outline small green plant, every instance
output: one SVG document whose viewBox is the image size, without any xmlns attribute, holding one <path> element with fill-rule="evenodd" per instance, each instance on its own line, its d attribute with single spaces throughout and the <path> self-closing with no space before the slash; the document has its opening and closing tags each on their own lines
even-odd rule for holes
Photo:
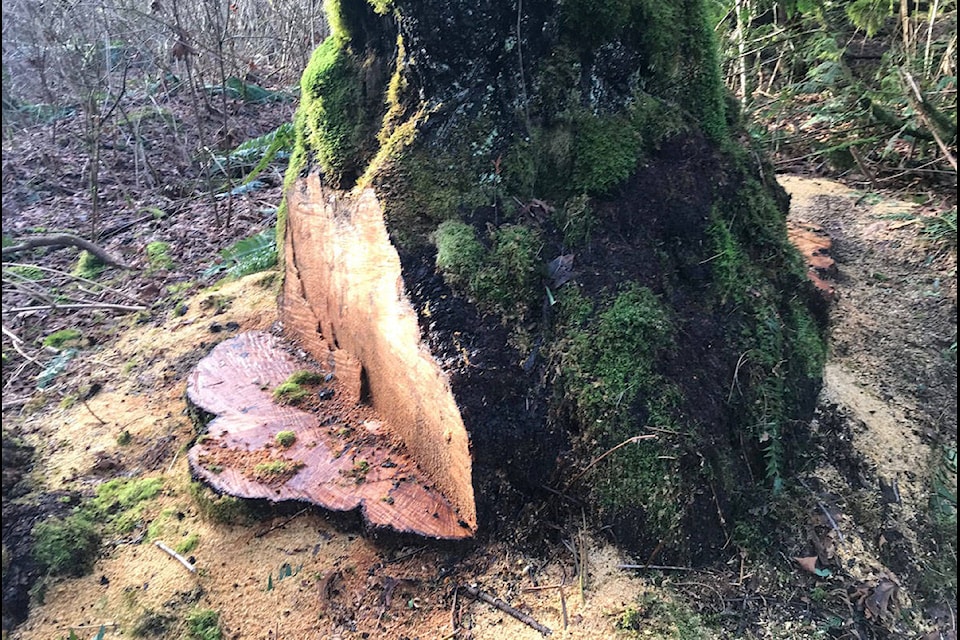
<svg viewBox="0 0 960 640">
<path fill-rule="evenodd" d="M 223 635 L 219 625 L 219 613 L 213 610 L 207 609 L 197 609 L 190 613 L 187 619 L 190 640 L 222 640 Z"/>
<path fill-rule="evenodd" d="M 299 405 L 310 396 L 310 392 L 302 386 L 296 383 L 287 381 L 282 383 L 275 388 L 273 392 L 273 397 L 276 402 L 287 405 Z"/>
<path fill-rule="evenodd" d="M 84 249 L 80 254 L 77 263 L 71 273 L 72 275 L 89 280 L 94 280 L 100 276 L 106 267 L 101 260 Z"/>
<path fill-rule="evenodd" d="M 58 350 L 63 348 L 80 346 L 82 339 L 82 333 L 76 329 L 62 329 L 45 337 L 42 342 L 43 346 Z"/>
<path fill-rule="evenodd" d="M 254 477 L 258 480 L 267 482 L 277 480 L 287 476 L 292 476 L 305 465 L 302 462 L 283 459 L 278 459 L 259 463 L 255 465 L 253 472 Z"/>
<path fill-rule="evenodd" d="M 117 435 L 116 439 L 118 446 L 125 446 L 129 444 L 132 440 L 132 435 L 128 430 L 124 429 Z"/>
<path fill-rule="evenodd" d="M 186 554 L 194 550 L 199 543 L 199 534 L 191 533 L 176 545 L 175 550 L 176 551 L 181 554 Z"/>
<path fill-rule="evenodd" d="M 300 404 L 308 398 L 311 394 L 309 389 L 304 388 L 304 385 L 313 385 L 321 382 L 325 379 L 321 374 L 307 370 L 298 370 L 292 374 L 282 383 L 275 388 L 273 392 L 273 396 L 274 400 L 281 404 L 292 405 L 296 405 Z"/>
<path fill-rule="evenodd" d="M 271 226 L 256 234 L 238 241 L 220 252 L 220 260 L 204 272 L 204 277 L 209 277 L 224 271 L 228 277 L 237 278 L 269 269 L 276 265 L 278 260 L 277 245 L 277 240 L 275 228 Z"/>
<path fill-rule="evenodd" d="M 146 251 L 150 271 L 165 270 L 171 269 L 174 265 L 173 259 L 170 255 L 170 247 L 168 243 L 160 241 L 155 241 L 147 244 Z"/>
<path fill-rule="evenodd" d="M 294 431 L 285 430 L 277 433 L 275 437 L 275 442 L 281 447 L 288 448 L 296 442 L 297 437 Z"/>
<path fill-rule="evenodd" d="M 85 515 L 77 513 L 61 519 L 55 518 L 46 520 L 36 525 L 31 533 L 34 539 L 33 556 L 40 566 L 54 575 L 82 576 L 92 570 L 100 544 L 100 535 L 94 523 Z"/>
</svg>

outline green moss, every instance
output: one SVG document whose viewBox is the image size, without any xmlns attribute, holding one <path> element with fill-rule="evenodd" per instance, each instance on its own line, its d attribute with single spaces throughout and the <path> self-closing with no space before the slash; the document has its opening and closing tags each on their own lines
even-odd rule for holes
<svg viewBox="0 0 960 640">
<path fill-rule="evenodd" d="M 537 230 L 522 225 L 508 224 L 500 227 L 493 233 L 492 248 L 484 266 L 476 275 L 471 284 L 471 289 L 481 306 L 499 312 L 506 317 L 523 317 L 529 307 L 542 298 L 539 286 L 542 273 L 542 261 L 540 257 L 542 241 Z"/>
<path fill-rule="evenodd" d="M 593 232 L 597 225 L 597 220 L 592 210 L 590 198 L 585 194 L 580 194 L 568 200 L 563 207 L 557 210 L 554 216 L 554 222 L 563 234 L 564 247 L 568 250 L 585 246 L 589 243 Z"/>
<path fill-rule="evenodd" d="M 82 333 L 76 329 L 63 329 L 48 335 L 44 338 L 42 343 L 44 347 L 59 349 L 70 347 L 78 347 L 82 341 Z"/>
<path fill-rule="evenodd" d="M 303 74 L 301 84 L 301 102 L 295 121 L 298 138 L 296 147 L 306 146 L 329 179 L 336 185 L 350 172 L 355 171 L 362 156 L 361 145 L 367 133 L 361 67 L 349 50 L 348 41 L 332 24 L 334 34 L 327 38 L 314 52 Z"/>
<path fill-rule="evenodd" d="M 296 405 L 300 404 L 310 396 L 309 390 L 305 389 L 300 385 L 292 382 L 284 382 L 277 386 L 273 392 L 273 397 L 276 402 L 287 405 Z"/>
<path fill-rule="evenodd" d="M 628 282 L 598 315 L 590 316 L 591 305 L 579 294 L 565 291 L 558 298 L 561 323 L 566 329 L 560 355 L 565 393 L 573 402 L 582 431 L 581 444 L 588 459 L 596 459 L 615 446 L 638 434 L 638 428 L 647 423 L 675 430 L 681 397 L 674 387 L 655 370 L 655 363 L 672 344 L 674 330 L 668 312 L 661 301 L 648 289 Z M 594 468 L 591 478 L 592 490 L 600 505 L 616 514 L 642 508 L 647 524 L 655 535 L 668 536 L 679 524 L 679 486 L 673 462 L 664 458 L 658 444 L 642 441 L 619 449 Z"/>
<path fill-rule="evenodd" d="M 635 0 L 563 0 L 560 5 L 561 9 L 561 22 L 566 40 L 586 51 L 590 51 L 601 45 L 617 39 L 628 25 Z"/>
<path fill-rule="evenodd" d="M 311 391 L 303 386 L 306 385 L 314 385 L 323 381 L 323 376 L 318 373 L 307 370 L 299 370 L 290 375 L 286 380 L 275 388 L 273 392 L 273 397 L 275 401 L 281 404 L 292 405 L 299 405 L 311 395 Z"/>
<path fill-rule="evenodd" d="M 94 280 L 100 276 L 106 267 L 101 260 L 86 250 L 82 250 L 80 254 L 77 263 L 71 273 L 74 276 L 90 280 Z"/>
<path fill-rule="evenodd" d="M 297 438 L 295 432 L 286 430 L 277 433 L 275 437 L 275 441 L 277 445 L 284 448 L 288 448 L 296 442 Z"/>
<path fill-rule="evenodd" d="M 486 249 L 479 241 L 475 230 L 472 226 L 457 220 L 449 220 L 441 224 L 437 229 L 435 235 L 435 240 L 437 248 L 436 265 L 443 276 L 445 281 L 452 286 L 469 287 L 472 279 L 480 270 L 486 258 Z"/>
<path fill-rule="evenodd" d="M 215 494 L 208 486 L 198 482 L 190 484 L 190 494 L 203 517 L 214 522 L 224 524 L 248 524 L 256 520 L 253 511 L 244 500 L 231 496 Z"/>
<path fill-rule="evenodd" d="M 298 470 L 304 466 L 304 463 L 285 459 L 278 459 L 256 464 L 253 470 L 254 477 L 258 480 L 268 482 L 281 478 L 294 475 Z"/>
<path fill-rule="evenodd" d="M 40 268 L 34 265 L 27 265 L 13 265 L 4 267 L 5 270 L 17 275 L 24 279 L 36 281 L 45 278 L 45 272 Z"/>
<path fill-rule="evenodd" d="M 95 525 L 86 515 L 74 514 L 62 519 L 48 519 L 36 525 L 32 531 L 34 540 L 33 557 L 43 569 L 55 575 L 81 576 L 90 572 L 96 559 L 100 543 L 100 535 Z"/>
<path fill-rule="evenodd" d="M 198 534 L 192 533 L 179 542 L 178 542 L 174 550 L 181 554 L 185 554 L 189 553 L 195 549 L 199 543 L 200 539 Z"/>
<path fill-rule="evenodd" d="M 163 478 L 130 479 L 126 478 L 118 478 L 99 485 L 95 496 L 84 508 L 85 512 L 89 513 L 93 519 L 108 525 L 120 533 L 127 533 L 133 530 L 143 522 L 143 503 L 156 497 L 163 487 Z"/>
<path fill-rule="evenodd" d="M 715 204 L 707 232 L 710 243 L 710 255 L 707 259 L 713 272 L 712 284 L 719 304 L 729 308 L 727 336 L 737 355 L 729 400 L 738 422 L 763 454 L 766 474 L 774 489 L 779 492 L 785 467 L 785 430 L 800 412 L 821 374 L 826 352 L 822 329 L 802 299 L 806 282 L 802 262 L 787 238 L 784 216 L 766 189 L 744 166 L 745 158 L 738 151 L 729 158 L 736 171 L 738 188 Z"/>
<path fill-rule="evenodd" d="M 576 123 L 576 133 L 573 154 L 573 186 L 577 192 L 598 195 L 605 194 L 624 181 L 634 173 L 640 155 L 641 141 L 625 116 L 602 117 L 586 116 L 578 119 Z"/>
<path fill-rule="evenodd" d="M 171 269 L 174 265 L 173 259 L 170 255 L 170 247 L 168 243 L 160 241 L 156 241 L 146 244 L 146 252 L 149 265 L 148 271 L 165 270 Z"/>
<path fill-rule="evenodd" d="M 624 32 L 624 39 L 638 48 L 649 74 L 643 81 L 646 90 L 663 100 L 681 105 L 712 140 L 720 142 L 727 138 L 725 110 L 726 103 L 713 27 L 709 20 L 706 4 L 703 0 L 681 3 L 669 3 L 656 0 L 636 0 L 631 15 L 630 26 Z"/>
<path fill-rule="evenodd" d="M 293 373 L 287 378 L 286 382 L 299 385 L 319 384 L 324 381 L 324 376 L 316 372 L 308 370 L 298 370 Z"/>
<path fill-rule="evenodd" d="M 540 254 L 542 242 L 537 231 L 521 225 L 502 225 L 492 233 L 490 251 L 480 242 L 473 227 L 463 222 L 451 220 L 440 224 L 435 235 L 437 250 L 436 264 L 448 284 L 464 293 L 485 311 L 498 313 L 507 318 L 522 317 L 532 303 L 540 298 L 539 288 L 542 265 Z"/>
</svg>

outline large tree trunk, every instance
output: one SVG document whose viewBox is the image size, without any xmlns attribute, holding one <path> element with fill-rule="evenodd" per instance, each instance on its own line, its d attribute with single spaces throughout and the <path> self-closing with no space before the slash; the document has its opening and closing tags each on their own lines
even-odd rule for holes
<svg viewBox="0 0 960 640">
<path fill-rule="evenodd" d="M 464 528 L 498 532 L 556 492 L 581 501 L 631 549 L 684 561 L 708 560 L 728 541 L 734 522 L 764 488 L 776 491 L 816 395 L 824 349 L 814 295 L 785 231 L 786 196 L 758 154 L 744 147 L 720 79 L 703 0 L 563 0 L 394 0 L 333 0 L 327 3 L 333 35 L 316 51 L 304 77 L 283 230 L 286 276 L 282 305 L 286 333 L 320 361 L 345 372 L 360 403 L 371 407 L 454 508 Z"/>
</svg>

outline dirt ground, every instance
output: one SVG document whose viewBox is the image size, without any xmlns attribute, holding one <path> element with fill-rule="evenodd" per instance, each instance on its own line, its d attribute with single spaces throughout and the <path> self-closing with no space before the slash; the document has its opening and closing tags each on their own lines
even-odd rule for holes
<svg viewBox="0 0 960 640">
<path fill-rule="evenodd" d="M 923 207 L 867 195 L 826 180 L 784 176 L 781 181 L 793 196 L 792 220 L 821 227 L 832 239 L 834 303 L 831 319 L 831 352 L 817 416 L 811 426 L 818 449 L 807 461 L 789 504 L 770 504 L 781 528 L 757 533 L 769 545 L 765 553 L 731 547 L 727 564 L 694 571 L 684 567 L 637 571 L 617 567 L 644 560 L 625 557 L 588 525 L 544 521 L 543 543 L 488 539 L 455 544 L 378 534 L 365 529 L 355 516 L 287 506 L 264 511 L 265 517 L 251 525 L 222 525 L 203 517 L 191 493 L 185 449 L 195 436 L 182 399 L 188 373 L 216 342 L 239 331 L 272 328 L 277 321 L 275 277 L 265 272 L 200 292 L 155 322 L 128 325 L 113 339 L 84 350 L 68 374 L 74 389 L 97 383 L 99 392 L 66 408 L 51 400 L 9 403 L 4 389 L 4 431 L 20 435 L 37 453 L 26 480 L 42 492 L 75 491 L 88 495 L 105 478 L 143 474 L 164 478 L 162 495 L 148 502 L 138 534 L 105 542 L 92 574 L 79 578 L 43 580 L 42 596 L 36 589 L 27 619 L 3 637 L 20 640 L 94 637 L 103 626 L 107 640 L 147 629 L 144 637 L 187 638 L 182 620 L 195 608 L 218 611 L 224 639 L 342 638 L 519 640 L 543 637 L 531 624 L 547 626 L 557 638 L 956 638 L 955 601 L 942 599 L 951 590 L 928 587 L 929 574 L 952 564 L 943 581 L 957 585 L 954 547 L 943 547 L 929 524 L 935 474 L 953 448 L 952 489 L 956 493 L 956 254 L 923 236 Z M 193 573 L 142 535 L 149 523 L 158 524 L 159 539 L 172 547 L 192 535 L 200 541 L 190 553 Z M 19 514 L 4 491 L 4 570 L 7 574 L 8 516 Z M 528 619 L 469 595 L 472 588 L 489 595 Z"/>
</svg>

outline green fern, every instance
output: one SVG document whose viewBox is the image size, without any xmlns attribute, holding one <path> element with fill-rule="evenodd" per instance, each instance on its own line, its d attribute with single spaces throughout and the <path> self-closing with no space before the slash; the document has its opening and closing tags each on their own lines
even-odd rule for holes
<svg viewBox="0 0 960 640">
<path fill-rule="evenodd" d="M 229 155 L 227 159 L 231 165 L 256 163 L 243 180 L 243 184 L 253 181 L 274 159 L 287 159 L 292 151 L 295 138 L 293 124 L 288 122 L 281 125 L 274 130 L 256 138 L 246 141 L 234 149 Z"/>
<path fill-rule="evenodd" d="M 257 234 L 240 240 L 220 252 L 221 261 L 208 269 L 203 275 L 209 277 L 224 271 L 230 277 L 237 278 L 271 268 L 277 264 L 277 258 L 276 235 L 274 227 L 270 226 Z"/>
</svg>

